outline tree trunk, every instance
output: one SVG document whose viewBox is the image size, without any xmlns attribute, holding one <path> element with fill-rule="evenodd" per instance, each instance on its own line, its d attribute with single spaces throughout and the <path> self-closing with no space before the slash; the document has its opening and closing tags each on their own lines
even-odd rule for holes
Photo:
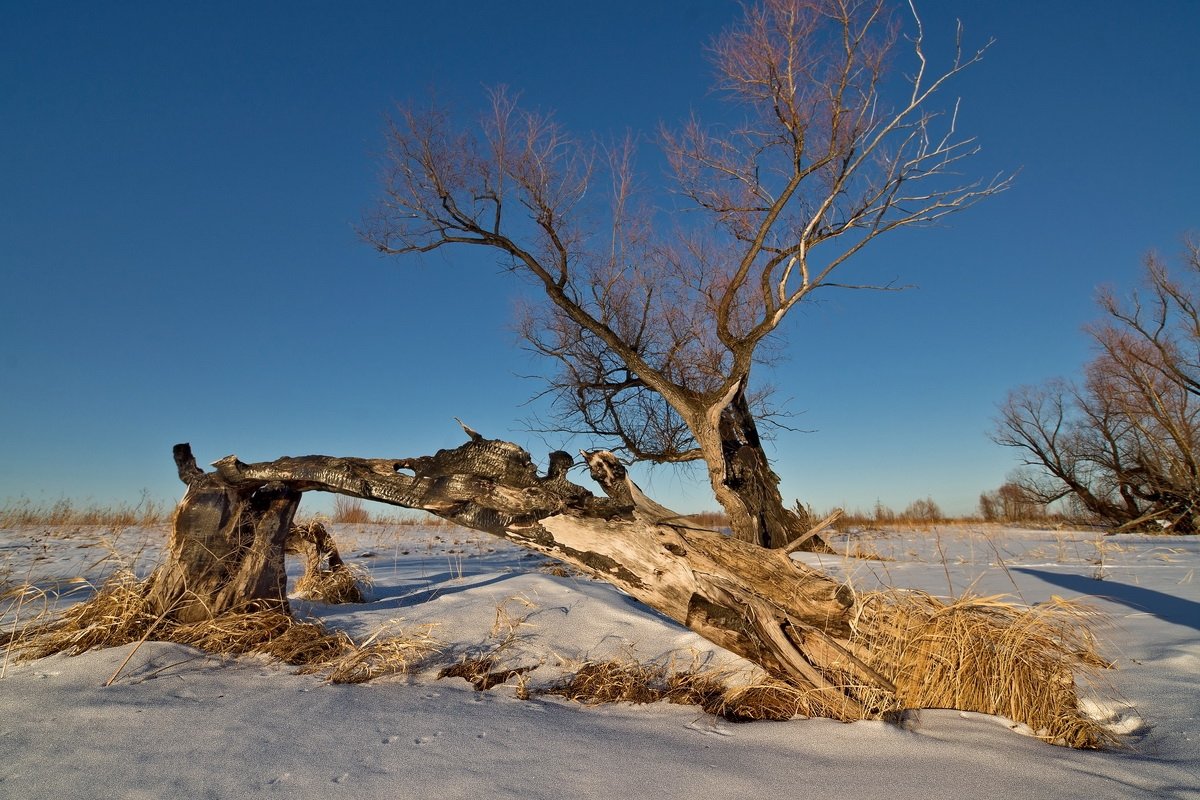
<svg viewBox="0 0 1200 800">
<path fill-rule="evenodd" d="M 609 496 L 599 497 L 565 479 L 573 458 L 562 452 L 551 454 L 549 475 L 539 476 L 527 452 L 511 443 L 487 440 L 470 431 L 472 438 L 466 445 L 430 456 L 390 460 L 307 456 L 246 465 L 232 455 L 215 463 L 216 473 L 180 472 L 189 487 L 180 510 L 169 563 L 154 588 L 163 594 L 159 607 L 187 601 L 194 592 L 203 597 L 206 610 L 241 589 L 249 593 L 243 599 L 285 605 L 280 570 L 264 569 L 259 580 L 250 579 L 250 562 L 263 565 L 281 563 L 286 531 L 300 491 L 323 490 L 430 512 L 445 519 L 492 534 L 564 562 L 609 583 L 715 643 L 760 664 L 772 675 L 817 694 L 831 716 L 852 719 L 869 714 L 846 684 L 894 691 L 892 684 L 852 655 L 848 641 L 854 596 L 848 588 L 790 558 L 783 549 L 770 549 L 690 526 L 640 493 L 613 454 L 603 451 L 585 454 L 592 474 Z M 237 581 L 220 581 L 234 569 Z M 192 465 L 190 448 L 178 446 Z M 188 605 L 197 614 L 201 602 Z"/>
<path fill-rule="evenodd" d="M 216 476 L 199 470 L 188 445 L 176 445 L 175 458 L 181 480 L 189 486 L 174 518 L 167 563 L 156 572 L 150 590 L 150 612 L 183 623 L 202 621 L 232 610 L 256 610 L 275 609 L 288 613 L 284 548 L 302 492 L 283 484 L 232 486 Z"/>
<path fill-rule="evenodd" d="M 769 548 L 786 547 L 789 543 L 805 534 L 807 529 L 800 519 L 785 506 L 778 488 L 779 478 L 770 467 L 755 421 L 744 392 L 741 387 L 719 416 L 717 436 L 706 442 L 697 437 L 708 464 L 715 495 L 726 511 L 735 538 Z M 820 536 L 813 536 L 800 546 L 802 550 L 828 552 L 829 548 Z"/>
</svg>

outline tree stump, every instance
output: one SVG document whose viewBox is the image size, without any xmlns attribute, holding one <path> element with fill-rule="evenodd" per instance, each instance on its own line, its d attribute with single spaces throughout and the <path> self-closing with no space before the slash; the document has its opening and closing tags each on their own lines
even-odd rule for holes
<svg viewBox="0 0 1200 800">
<path fill-rule="evenodd" d="M 302 492 L 279 482 L 253 486 L 233 486 L 199 469 L 188 445 L 176 445 L 174 453 L 180 478 L 188 487 L 173 519 L 168 561 L 154 575 L 148 599 L 150 612 L 180 623 L 203 621 L 231 611 L 278 610 L 289 614 L 284 548 Z"/>
</svg>

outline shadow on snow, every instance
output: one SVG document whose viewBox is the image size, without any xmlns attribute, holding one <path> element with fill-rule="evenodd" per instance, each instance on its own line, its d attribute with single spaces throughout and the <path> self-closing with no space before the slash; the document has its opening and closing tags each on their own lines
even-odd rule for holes
<svg viewBox="0 0 1200 800">
<path fill-rule="evenodd" d="M 1167 622 L 1200 630 L 1200 603 L 1178 597 L 1159 591 L 1106 579 L 1102 580 L 1080 575 L 1053 572 L 1027 567 L 1014 567 L 1013 571 L 1030 575 L 1051 584 L 1123 605 L 1136 610 L 1147 613 Z"/>
</svg>

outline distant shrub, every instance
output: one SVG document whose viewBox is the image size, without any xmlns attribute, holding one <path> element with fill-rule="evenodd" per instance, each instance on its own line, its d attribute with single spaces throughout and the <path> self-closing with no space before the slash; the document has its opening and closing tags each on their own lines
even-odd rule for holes
<svg viewBox="0 0 1200 800">
<path fill-rule="evenodd" d="M 944 516 L 940 508 L 932 498 L 928 497 L 914 501 L 907 506 L 903 514 L 904 520 L 915 522 L 934 522 L 943 520 Z"/>
<path fill-rule="evenodd" d="M 994 522 L 1023 522 L 1044 520 L 1048 516 L 1045 504 L 1035 497 L 1018 483 L 1011 481 L 1002 485 L 999 489 L 981 494 L 979 502 L 979 512 L 985 521 Z"/>
<path fill-rule="evenodd" d="M 360 498 L 339 495 L 335 497 L 331 521 L 335 523 L 354 524 L 371 524 L 374 520 L 371 513 Z"/>
<path fill-rule="evenodd" d="M 706 511 L 687 516 L 689 521 L 703 527 L 715 529 L 720 529 L 729 527 L 729 522 L 728 517 L 724 512 L 712 511 Z"/>
</svg>

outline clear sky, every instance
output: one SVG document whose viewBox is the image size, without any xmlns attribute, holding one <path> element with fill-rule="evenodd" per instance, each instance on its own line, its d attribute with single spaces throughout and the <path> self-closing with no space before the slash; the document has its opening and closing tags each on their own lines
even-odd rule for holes
<svg viewBox="0 0 1200 800">
<path fill-rule="evenodd" d="M 702 46 L 738 13 L 736 3 L 707 1 L 293 2 L 16 2 L 5 4 L 0 43 L 0 500 L 136 502 L 143 491 L 166 502 L 182 494 L 169 453 L 174 442 L 189 441 L 205 464 L 232 452 L 249 461 L 309 453 L 387 457 L 418 455 L 461 443 L 454 415 L 491 437 L 518 440 L 538 458 L 560 446 L 522 428 L 539 365 L 521 351 L 511 330 L 517 286 L 485 256 L 451 251 L 419 260 L 382 258 L 358 240 L 353 227 L 375 197 L 384 116 L 395 101 L 436 94 L 466 114 L 482 104 L 485 86 L 507 84 L 581 134 L 645 130 L 715 107 Z M 888 277 L 919 288 L 890 294 L 841 293 L 799 310 L 789 325 L 789 358 L 771 375 L 807 433 L 784 433 L 773 446 L 783 493 L 818 507 L 892 505 L 931 495 L 947 512 L 966 513 L 1015 466 L 1014 455 L 987 439 L 997 404 L 1013 386 L 1075 373 L 1090 354 L 1081 326 L 1095 315 L 1093 296 L 1099 284 L 1134 285 L 1144 252 L 1177 253 L 1183 233 L 1200 228 L 1199 1 L 919 0 L 930 51 L 946 56 L 959 17 L 969 45 L 997 39 L 985 59 L 950 87 L 947 102 L 961 95 L 960 128 L 978 137 L 985 150 L 968 168 L 983 175 L 1020 170 L 1014 189 L 936 226 L 879 239 L 846 273 Z M 716 507 L 701 477 L 666 470 L 641 477 L 650 493 L 685 512 Z"/>
</svg>

